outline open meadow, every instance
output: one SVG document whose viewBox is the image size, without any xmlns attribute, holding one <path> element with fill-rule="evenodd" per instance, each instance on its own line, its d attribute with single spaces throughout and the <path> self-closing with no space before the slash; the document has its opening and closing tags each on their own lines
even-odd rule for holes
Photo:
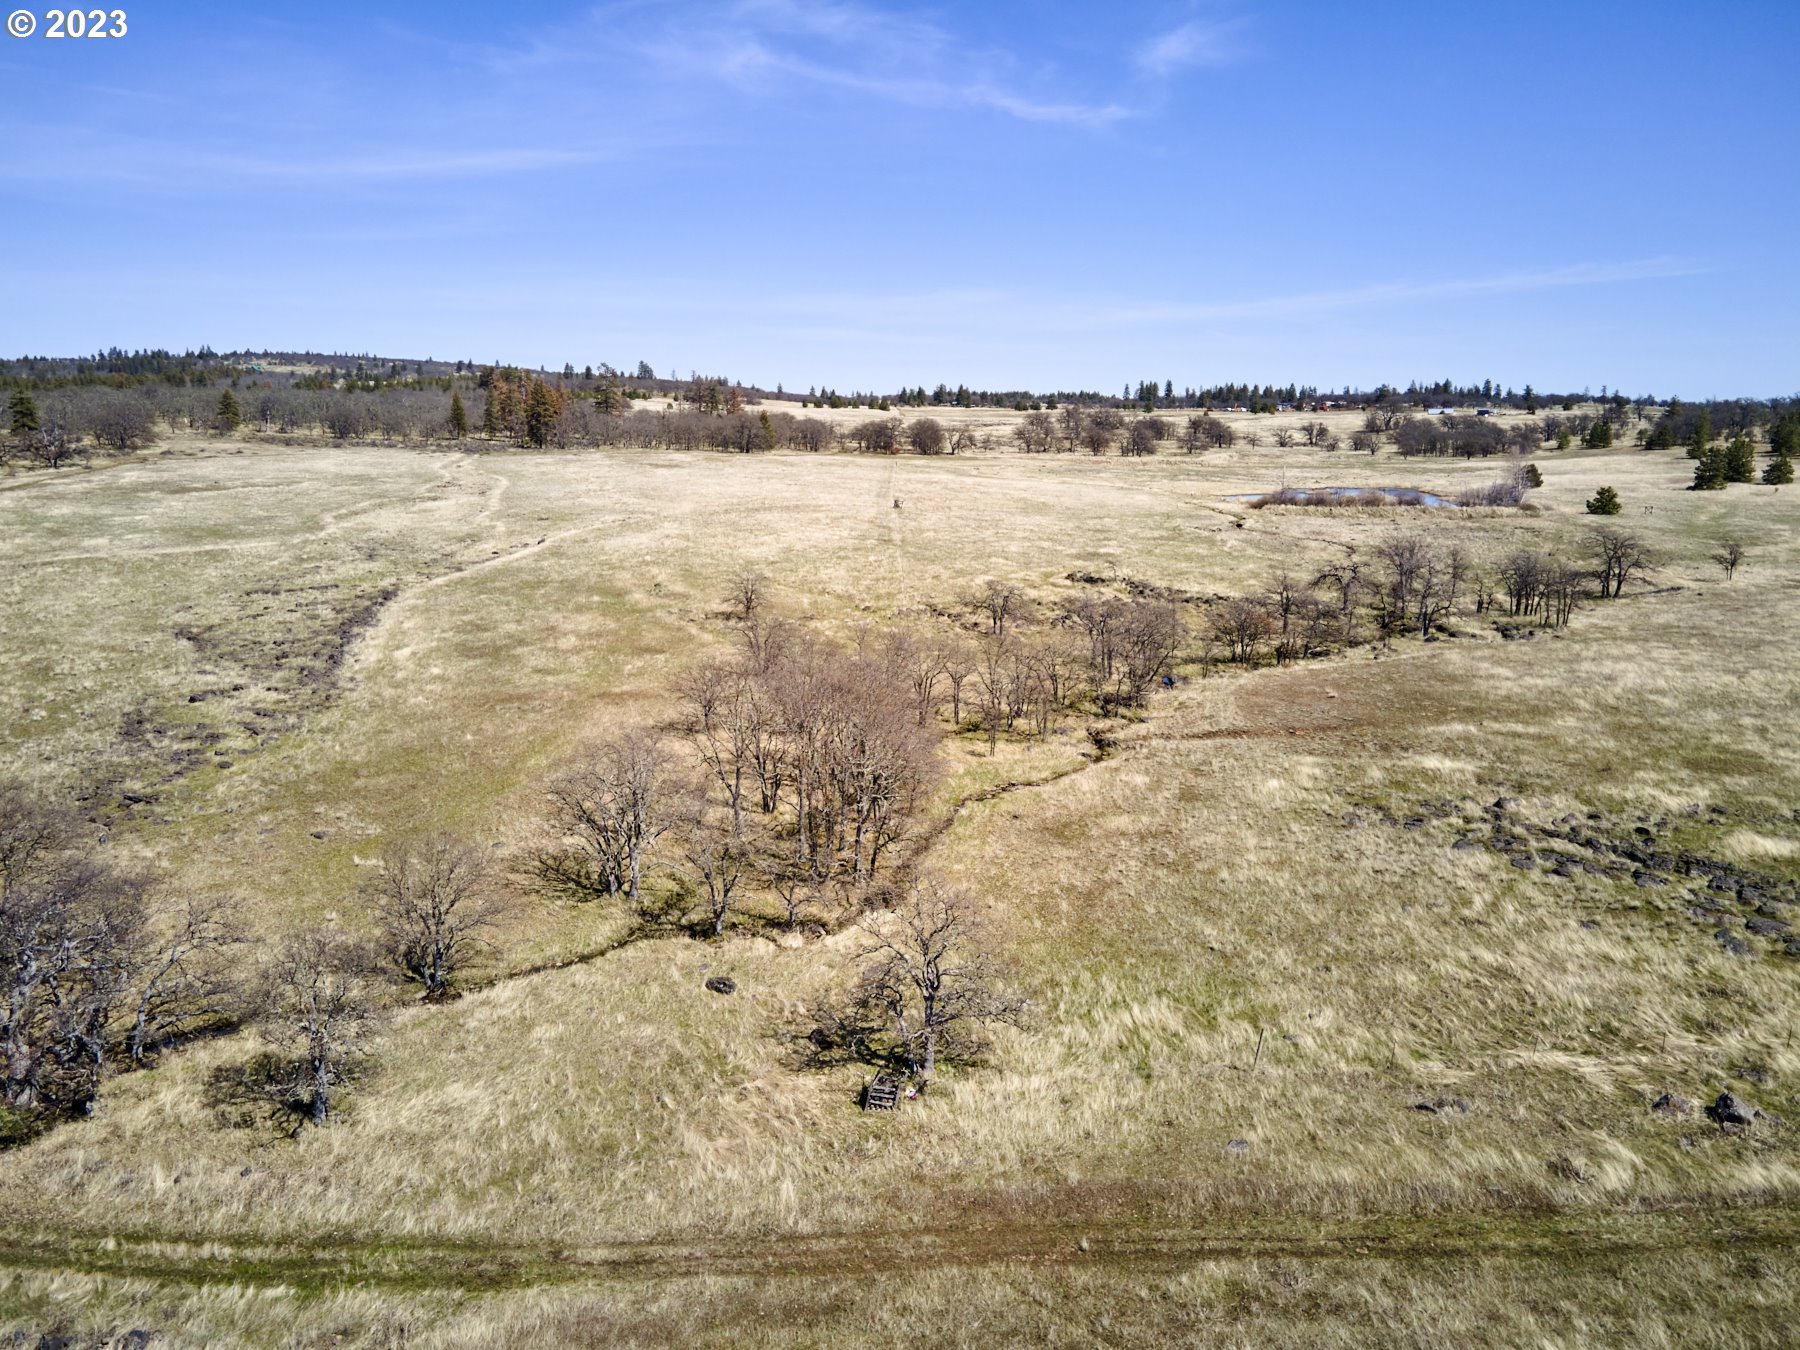
<svg viewBox="0 0 1800 1350">
<path fill-rule="evenodd" d="M 1451 497 L 1499 476 L 1497 462 L 1252 444 L 1134 458 L 1003 449 L 1018 413 L 981 411 L 985 445 L 957 455 L 404 448 L 178 434 L 118 462 L 0 477 L 0 775 L 76 802 L 105 855 L 156 876 L 161 894 L 229 894 L 259 944 L 306 926 L 366 930 L 358 889 L 394 840 L 452 830 L 498 860 L 516 897 L 451 1000 L 424 1002 L 399 985 L 365 1073 L 328 1124 L 286 1135 L 229 1119 L 207 1086 L 248 1053 L 244 1031 L 199 1036 L 104 1084 L 92 1113 L 0 1152 L 0 1332 L 160 1333 L 155 1345 L 986 1344 L 1791 1344 L 1800 1234 L 1800 936 L 1800 492 L 1756 485 L 1693 493 L 1682 449 L 1544 449 L 1524 507 L 1253 507 L 1246 498 L 1282 487 L 1411 487 Z M 808 1058 L 812 1007 L 853 980 L 860 932 L 833 913 L 786 925 L 773 892 L 750 881 L 722 936 L 628 931 L 618 906 L 527 886 L 517 863 L 541 834 L 546 784 L 595 739 L 676 724 L 686 675 L 742 646 L 731 587 L 748 572 L 765 578 L 765 610 L 847 649 L 893 632 L 974 636 L 973 598 L 991 581 L 1016 590 L 1027 636 L 1085 596 L 1155 596 L 1185 616 L 1170 674 L 1138 705 L 1070 712 L 1033 737 L 946 721 L 903 864 L 969 892 L 1025 1014 L 892 1113 L 858 1109 L 871 1064 Z M 1650 562 L 1613 600 L 1584 593 L 1566 628 L 1516 626 L 1467 591 L 1435 625 L 1288 660 L 1233 661 L 1212 616 L 1286 572 L 1308 580 L 1406 535 L 1460 547 L 1480 572 L 1521 548 L 1586 559 L 1598 487 L 1613 486 Z M 1725 1129 L 1702 1112 L 1725 1089 L 1763 1110 L 1753 1126 Z M 1730 580 L 1712 556 L 1730 539 L 1746 551 Z"/>
</svg>

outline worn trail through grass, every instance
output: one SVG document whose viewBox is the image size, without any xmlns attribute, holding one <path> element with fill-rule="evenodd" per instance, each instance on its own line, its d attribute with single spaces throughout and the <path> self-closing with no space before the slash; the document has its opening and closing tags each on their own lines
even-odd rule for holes
<svg viewBox="0 0 1800 1350">
<path fill-rule="evenodd" d="M 1135 1219 L 1108 1221 L 974 1220 L 962 1226 L 817 1234 L 663 1240 L 565 1248 L 476 1242 L 310 1240 L 300 1244 L 273 1244 L 256 1238 L 191 1241 L 148 1233 L 48 1232 L 0 1238 L 0 1268 L 132 1277 L 192 1285 L 375 1286 L 397 1290 L 451 1289 L 488 1291 L 544 1285 L 687 1279 L 699 1270 L 716 1277 L 801 1278 L 874 1275 L 931 1266 L 969 1268 L 1004 1266 L 1124 1266 L 1141 1271 L 1177 1269 L 1199 1263 L 1287 1259 L 1313 1262 L 1498 1260 L 1616 1267 L 1657 1252 L 1711 1249 L 1741 1253 L 1788 1250 L 1800 1235 L 1800 1214 L 1785 1208 L 1682 1209 L 1647 1212 L 1511 1212 L 1300 1221 L 1292 1219 L 1173 1225 Z"/>
</svg>

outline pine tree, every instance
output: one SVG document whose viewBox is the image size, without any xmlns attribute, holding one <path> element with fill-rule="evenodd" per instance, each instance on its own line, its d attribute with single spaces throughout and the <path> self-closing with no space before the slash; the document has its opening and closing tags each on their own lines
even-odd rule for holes
<svg viewBox="0 0 1800 1350">
<path fill-rule="evenodd" d="M 524 413 L 525 425 L 525 439 L 533 446 L 542 447 L 548 444 L 554 430 L 555 423 L 561 411 L 560 402 L 555 392 L 542 379 L 534 379 L 529 390 Z"/>
<path fill-rule="evenodd" d="M 1728 483 L 1725 455 L 1720 449 L 1708 447 L 1699 457 L 1691 490 L 1723 490 Z"/>
<path fill-rule="evenodd" d="M 469 426 L 466 410 L 460 396 L 460 391 L 453 391 L 449 412 L 449 426 L 452 437 L 458 440 L 465 438 L 468 432 Z"/>
<path fill-rule="evenodd" d="M 1714 437 L 1709 413 L 1702 410 L 1691 437 L 1688 457 L 1697 460 L 1703 459 Z"/>
<path fill-rule="evenodd" d="M 1611 424 L 1603 418 L 1594 422 L 1583 438 L 1583 443 L 1586 448 L 1592 449 L 1609 448 L 1613 442 L 1613 436 Z"/>
<path fill-rule="evenodd" d="M 1522 479 L 1526 487 L 1535 489 L 1543 487 L 1544 483 L 1543 477 L 1537 465 L 1529 463 L 1523 466 Z"/>
<path fill-rule="evenodd" d="M 12 395 L 8 404 L 10 430 L 15 436 L 24 437 L 40 430 L 40 415 L 35 401 L 25 389 L 18 389 Z"/>
<path fill-rule="evenodd" d="M 1766 485 L 1776 486 L 1794 483 L 1795 477 L 1792 459 L 1784 455 L 1777 455 L 1765 466 L 1761 482 Z"/>
<path fill-rule="evenodd" d="M 1741 435 L 1735 437 L 1726 445 L 1723 458 L 1725 478 L 1729 482 L 1752 483 L 1755 478 L 1755 461 L 1754 448 L 1749 440 Z"/>
<path fill-rule="evenodd" d="M 1611 486 L 1602 486 L 1585 504 L 1587 514 L 1608 516 L 1621 514 L 1622 504 L 1617 493 Z"/>
<path fill-rule="evenodd" d="M 222 393 L 218 403 L 215 418 L 215 427 L 220 433 L 228 434 L 237 430 L 242 420 L 241 409 L 233 392 L 228 387 Z"/>
</svg>

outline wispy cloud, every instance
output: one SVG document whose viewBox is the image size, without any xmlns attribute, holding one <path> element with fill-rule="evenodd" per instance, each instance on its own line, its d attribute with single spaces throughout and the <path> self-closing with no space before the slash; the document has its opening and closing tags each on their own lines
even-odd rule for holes
<svg viewBox="0 0 1800 1350">
<path fill-rule="evenodd" d="M 1050 297 L 991 289 L 962 289 L 880 295 L 840 292 L 794 294 L 762 302 L 764 311 L 798 323 L 797 331 L 812 331 L 814 325 L 842 323 L 850 333 L 860 317 L 876 311 L 903 328 L 913 325 L 936 336 L 944 329 L 1068 334 L 1220 321 L 1296 321 L 1356 310 L 1678 278 L 1706 274 L 1711 268 L 1672 256 L 1605 263 L 1587 263 L 1433 281 L 1382 282 L 1341 289 L 1213 301 L 1139 302 L 1101 296 Z"/>
<path fill-rule="evenodd" d="M 1240 21 L 1216 22 L 1192 20 L 1161 34 L 1138 48 L 1134 58 L 1139 68 L 1158 78 L 1166 78 L 1188 68 L 1229 63 L 1240 56 L 1239 35 L 1243 26 Z"/>
<path fill-rule="evenodd" d="M 1710 270 L 1699 264 L 1669 256 L 1608 263 L 1588 263 L 1427 282 L 1405 281 L 1376 283 L 1354 288 L 1219 302 L 1124 305 L 1099 310 L 1095 320 L 1116 325 L 1225 319 L 1284 318 L 1400 303 L 1441 301 L 1699 275 Z"/>
<path fill-rule="evenodd" d="M 738 0 L 709 10 L 702 18 L 687 12 L 678 24 L 661 21 L 647 26 L 613 25 L 615 39 L 665 73 L 719 82 L 758 95 L 775 96 L 800 83 L 852 91 L 880 100 L 921 108 L 990 110 L 1025 121 L 1103 127 L 1137 114 L 1132 107 L 1114 99 L 1082 97 L 1064 72 L 1032 67 L 1013 51 L 973 44 L 920 15 L 849 2 L 801 5 L 788 0 Z M 545 49 L 539 59 L 559 59 Z"/>
</svg>

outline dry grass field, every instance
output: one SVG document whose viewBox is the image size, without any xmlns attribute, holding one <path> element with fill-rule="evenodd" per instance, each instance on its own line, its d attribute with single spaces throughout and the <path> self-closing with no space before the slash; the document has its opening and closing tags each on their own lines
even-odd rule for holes
<svg viewBox="0 0 1800 1350">
<path fill-rule="evenodd" d="M 1522 544 L 1579 551 L 1585 497 L 1611 483 L 1660 563 L 1619 601 L 1585 601 L 1566 632 L 1513 642 L 1466 613 L 1447 637 L 1246 672 L 1197 659 L 1095 758 L 1080 721 L 1038 746 L 948 739 L 935 817 L 974 794 L 921 859 L 981 898 L 1033 1016 L 894 1115 L 859 1112 L 856 1069 L 801 1070 L 791 1054 L 807 1000 L 847 979 L 854 936 L 648 940 L 611 950 L 603 908 L 529 901 L 459 1000 L 402 1008 L 341 1120 L 288 1141 L 223 1123 L 201 1092 L 208 1071 L 244 1053 L 236 1037 L 200 1042 L 106 1086 L 95 1114 L 0 1155 L 0 1333 L 159 1331 L 158 1345 L 941 1344 L 1791 1344 L 1800 1233 L 1799 957 L 1745 919 L 1782 913 L 1800 867 L 1800 494 L 1750 486 L 1693 494 L 1680 452 L 1547 451 L 1528 510 L 1250 509 L 1232 498 L 1280 486 L 1409 486 L 1449 492 L 1493 480 L 1496 466 L 1264 445 L 1136 460 L 990 450 L 943 458 L 635 452 L 497 453 L 182 441 L 121 464 L 0 479 L 0 771 L 85 801 L 114 850 L 187 887 L 240 895 L 261 934 L 312 921 L 362 922 L 348 896 L 385 841 L 445 827 L 507 852 L 531 827 L 543 781 L 589 737 L 666 718 L 676 675 L 734 640 L 722 609 L 730 576 L 762 571 L 782 614 L 848 641 L 867 625 L 920 624 L 993 577 L 1049 606 L 1102 576 L 1210 596 L 1260 587 L 1281 567 L 1307 573 L 1400 530 L 1426 530 L 1490 559 Z M 1663 1091 L 1705 1102 L 1727 1087 L 1772 1114 L 1743 1133 L 1650 1110 Z M 1729 584 L 1709 555 L 1730 535 L 1750 558 Z"/>
</svg>

